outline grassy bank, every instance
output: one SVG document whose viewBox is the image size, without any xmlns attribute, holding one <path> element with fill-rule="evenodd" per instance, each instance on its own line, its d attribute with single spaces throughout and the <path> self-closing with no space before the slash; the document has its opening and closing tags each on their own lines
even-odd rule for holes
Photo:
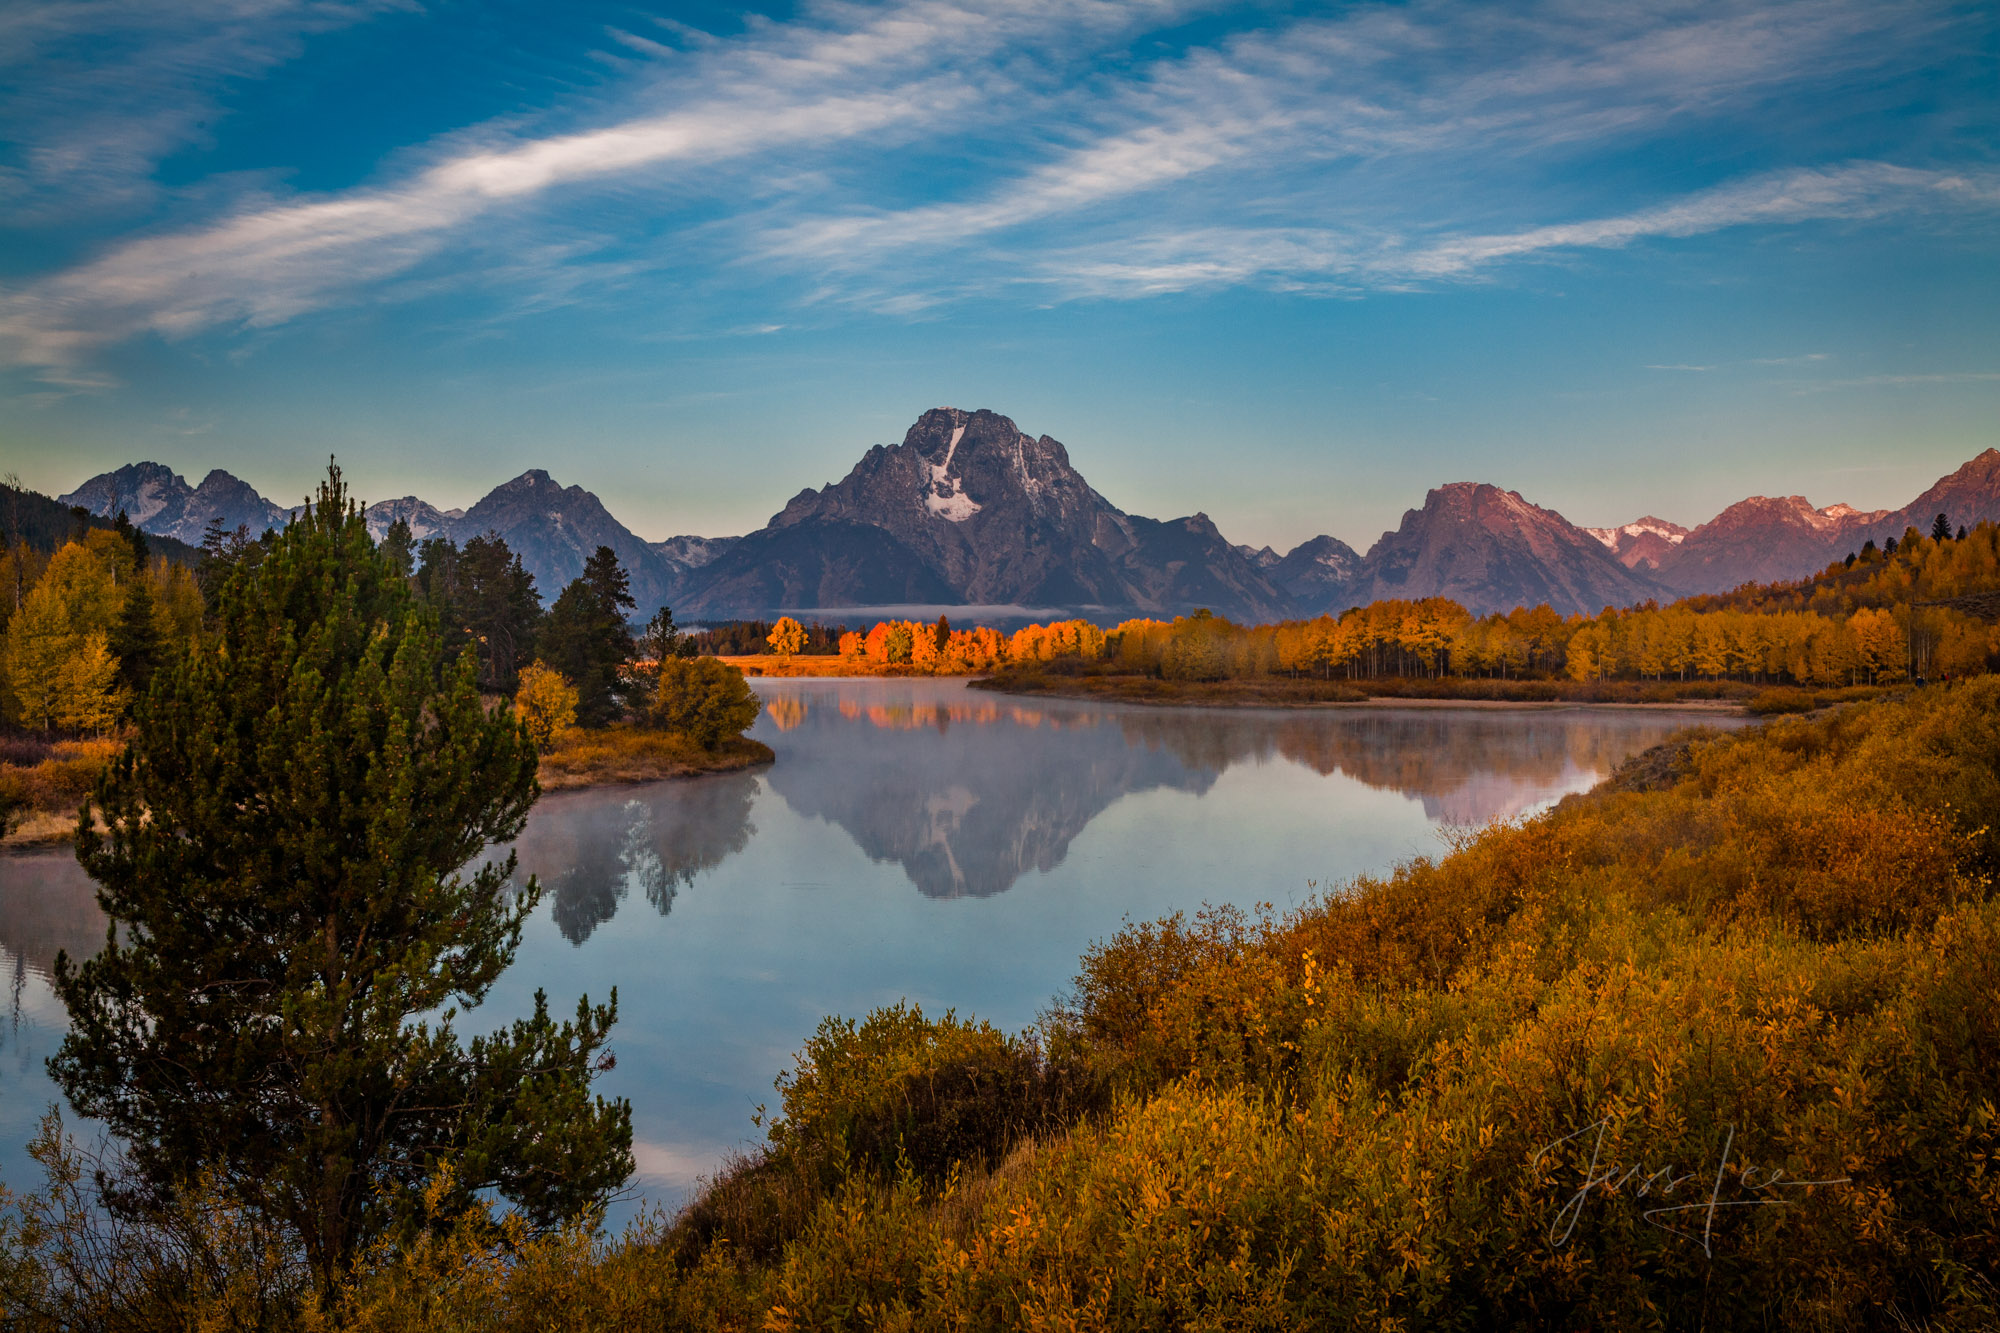
<svg viewBox="0 0 2000 1333">
<path fill-rule="evenodd" d="M 0 820 L 6 823 L 0 845 L 19 847 L 53 844 L 69 840 L 75 835 L 77 811 L 92 790 L 99 773 L 118 751 L 119 742 L 108 740 L 49 741 L 17 736 L 0 741 Z"/>
<path fill-rule="evenodd" d="M 1329 679 L 1269 675 L 1205 681 L 1165 679 L 1159 675 L 1118 670 L 1115 662 L 1093 663 L 1059 659 L 1002 668 L 971 686 L 1006 693 L 1187 706 L 1224 707 L 1309 707 L 1389 700 L 1507 704 L 1581 704 L 1740 707 L 1759 714 L 1805 712 L 1882 695 L 1886 691 L 1872 686 L 1833 690 L 1761 686 L 1731 681 L 1575 681 L 1564 679 L 1425 678 Z"/>
<path fill-rule="evenodd" d="M 771 762 L 775 757 L 769 746 L 746 737 L 726 737 L 713 750 L 704 748 L 683 734 L 625 725 L 599 729 L 571 729 L 539 761 L 538 779 L 544 792 L 600 785 L 635 783 L 737 770 Z"/>
<path fill-rule="evenodd" d="M 901 1006 L 823 1025 L 784 1078 L 763 1146 L 727 1167 L 686 1211 L 608 1240 L 583 1231 L 510 1240 L 468 1216 L 378 1258 L 321 1328 L 620 1328 L 1962 1328 L 2000 1321 L 2000 901 L 2000 680 L 1984 679 L 1725 735 L 1688 734 L 1542 816 L 1464 836 L 1446 856 L 1419 858 L 1282 915 L 1219 911 L 1132 925 L 1084 955 L 1073 989 L 1023 1035 Z M 234 1299 L 212 1279 L 191 1310 Z"/>
</svg>

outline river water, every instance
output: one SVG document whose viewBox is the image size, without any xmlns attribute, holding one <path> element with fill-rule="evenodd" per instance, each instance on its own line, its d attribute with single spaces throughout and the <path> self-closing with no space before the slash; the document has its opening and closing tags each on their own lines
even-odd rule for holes
<svg viewBox="0 0 2000 1333">
<path fill-rule="evenodd" d="M 1124 922 L 1215 903 L 1288 907 L 1355 877 L 1440 848 L 1448 828 L 1526 814 L 1595 783 L 1622 759 L 1700 718 L 1634 710 L 1337 709 L 1204 711 L 1019 699 L 966 689 L 961 680 L 755 680 L 767 706 L 752 734 L 773 746 L 778 762 L 755 773 L 547 795 L 513 850 L 545 889 L 514 966 L 459 1030 L 466 1035 L 528 1013 L 539 986 L 559 1016 L 617 989 L 616 1066 L 598 1087 L 633 1101 L 638 1196 L 674 1205 L 728 1153 L 754 1142 L 753 1113 L 824 1014 L 856 1015 L 903 998 L 1020 1029 L 1070 983 L 1080 953 Z M 42 1066 L 61 1041 L 64 1017 L 47 981 L 58 949 L 85 956 L 103 939 L 104 923 L 72 854 L 66 849 L 0 857 L 0 1180 L 18 1189 L 38 1182 L 24 1146 L 57 1092 Z"/>
</svg>

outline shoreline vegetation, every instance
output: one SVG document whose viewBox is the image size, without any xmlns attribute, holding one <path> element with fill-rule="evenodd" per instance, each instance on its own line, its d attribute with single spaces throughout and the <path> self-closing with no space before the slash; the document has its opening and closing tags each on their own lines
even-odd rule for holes
<svg viewBox="0 0 2000 1333">
<path fill-rule="evenodd" d="M 1024 1033 L 899 1002 L 856 1019 L 828 1017 L 782 1076 L 761 1144 L 723 1165 L 679 1214 L 652 1212 L 615 1237 L 583 1220 L 529 1236 L 464 1196 L 322 1294 L 292 1286 L 223 1211 L 188 1212 L 174 1246 L 140 1244 L 144 1228 L 64 1269 L 90 1229 L 81 1212 L 29 1195 L 42 1229 L 0 1231 L 0 1279 L 139 1326 L 240 1325 L 305 1330 L 744 1328 L 1635 1327 L 1698 1309 L 1705 1329 L 1989 1327 L 2000 1317 L 2000 1200 L 1987 1165 L 2000 1153 L 2000 901 L 2000 677 L 1916 689 L 1727 734 L 1690 730 L 1545 813 L 1463 834 L 1447 851 L 1333 888 L 1290 912 L 1219 909 L 1134 923 L 1084 953 L 1072 988 Z M 75 1154 L 45 1136 L 43 1158 L 67 1170 Z"/>
<path fill-rule="evenodd" d="M 1669 709 L 1758 715 L 1808 712 L 1885 695 L 1890 687 L 1861 686 L 1834 690 L 1808 690 L 1724 681 L 1667 682 L 1467 679 L 1458 677 L 1364 679 L 1351 681 L 1280 677 L 1187 681 L 1058 661 L 1006 667 L 970 683 L 970 688 L 1022 696 L 1048 696 L 1170 707 L 1243 708 L 1308 708 L 1384 706 L 1451 706 L 1495 708 L 1613 707 Z"/>
<path fill-rule="evenodd" d="M 732 772 L 772 763 L 776 757 L 769 746 L 744 736 L 728 737 L 709 750 L 683 734 L 651 731 L 625 725 L 596 730 L 575 730 L 559 738 L 552 749 L 539 756 L 538 779 L 543 793 L 599 786 L 633 784 Z"/>
</svg>

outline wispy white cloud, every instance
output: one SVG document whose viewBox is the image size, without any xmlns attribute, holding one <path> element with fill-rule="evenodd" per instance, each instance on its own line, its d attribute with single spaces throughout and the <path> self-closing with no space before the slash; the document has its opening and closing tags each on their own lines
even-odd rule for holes
<svg viewBox="0 0 2000 1333">
<path fill-rule="evenodd" d="M 1674 372 L 1710 372 L 1717 368 L 1713 365 L 1683 364 L 1648 364 L 1641 367 L 1648 370 Z"/>
<path fill-rule="evenodd" d="M 1878 218 L 1893 214 L 1934 215 L 1943 208 L 1976 214 L 2000 210 L 2000 172 L 1940 172 L 1861 162 L 1827 170 L 1779 172 L 1627 214 L 1492 234 L 1408 239 L 1397 235 L 1287 229 L 1210 229 L 1148 236 L 1132 244 L 1104 245 L 1050 257 L 1039 279 L 1072 295 L 1107 296 L 1150 294 L 1247 283 L 1319 285 L 1328 291 L 1474 278 L 1500 263 L 1593 249 L 1621 248 L 1647 240 L 1691 237 L 1735 227 L 1819 220 Z"/>
<path fill-rule="evenodd" d="M 297 57 L 311 37 L 414 5 L 414 0 L 176 0 L 18 0 L 0 8 L 0 122 L 11 151 L 0 169 L 0 207 L 13 227 L 131 214 L 156 202 L 162 192 L 153 175 L 162 157 L 210 138 L 228 87 L 263 75 Z"/>
<path fill-rule="evenodd" d="M 1243 284 L 1327 295 L 1475 280 L 1506 264 L 1747 226 L 1991 210 L 2000 199 L 1995 175 L 1873 162 L 1759 174 L 1641 208 L 1588 214 L 1571 191 L 1536 187 L 1536 164 L 1762 104 L 1773 94 L 1876 68 L 1952 20 L 1951 10 L 1870 0 L 1674 7 L 1535 6 L 1503 9 L 1438 0 L 1293 21 L 1158 55 L 1134 38 L 1172 23 L 1200 0 L 918 0 L 873 6 L 829 0 L 784 23 L 756 19 L 727 39 L 669 23 L 608 33 L 603 58 L 623 82 L 600 106 L 553 108 L 413 146 L 372 186 L 307 196 L 263 189 L 234 199 L 208 222 L 129 239 L 82 263 L 0 290 L 0 346 L 13 360 L 83 380 L 94 349 L 143 334 L 180 338 L 216 328 L 269 329 L 316 310 L 473 282 L 514 292 L 515 308 L 544 308 L 664 266 L 792 280 L 795 297 L 912 313 L 966 294 L 1027 290 L 1033 299 L 1126 298 Z M 218 10 L 293 36 L 239 44 L 239 64 L 280 59 L 310 13 L 352 17 L 368 7 L 215 0 Z M 601 225 L 578 228 L 564 208 L 601 208 Z M 621 232 L 621 218 L 660 238 L 635 247 Z M 30 8 L 48 35 L 64 6 Z M 137 0 L 83 0 L 126 13 Z"/>
</svg>

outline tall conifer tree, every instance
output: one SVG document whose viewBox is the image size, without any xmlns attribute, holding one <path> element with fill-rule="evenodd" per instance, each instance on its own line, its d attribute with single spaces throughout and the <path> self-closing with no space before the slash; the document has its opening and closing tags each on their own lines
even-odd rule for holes
<svg viewBox="0 0 2000 1333">
<path fill-rule="evenodd" d="M 103 951 L 78 967 L 59 957 L 56 982 L 73 1027 L 51 1069 L 79 1110 L 112 1126 L 148 1184 L 169 1192 L 207 1171 L 235 1196 L 286 1224 L 323 1287 L 331 1287 L 370 1241 L 420 1216 L 418 1189 L 447 1160 L 463 1193 L 493 1188 L 538 1226 L 580 1214 L 630 1174 L 630 1107 L 589 1093 L 617 1000 L 554 1023 L 538 993 L 534 1017 L 462 1047 L 452 1014 L 478 1004 L 511 960 L 539 887 L 510 895 L 511 857 L 463 872 L 485 845 L 515 838 L 536 795 L 534 747 L 508 711 L 482 708 L 472 653 L 446 660 L 432 616 L 374 546 L 334 467 L 314 503 L 253 562 L 235 562 L 218 593 L 215 638 L 162 666 L 136 717 L 136 737 L 99 783 L 94 801 L 108 831 L 80 822 L 77 849 L 111 923 Z"/>
</svg>

